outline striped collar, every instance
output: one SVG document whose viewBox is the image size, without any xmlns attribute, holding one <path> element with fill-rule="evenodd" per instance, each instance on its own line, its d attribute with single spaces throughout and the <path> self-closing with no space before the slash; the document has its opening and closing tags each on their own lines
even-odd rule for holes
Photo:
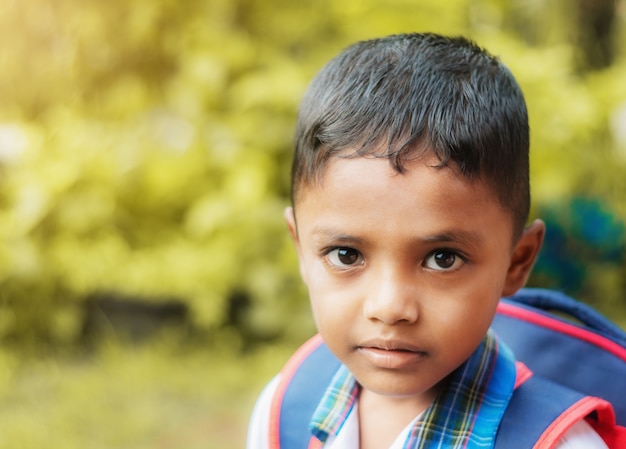
<svg viewBox="0 0 626 449">
<path fill-rule="evenodd" d="M 489 448 L 493 447 L 497 430 L 514 388 L 516 372 L 514 359 L 510 350 L 499 342 L 495 335 L 490 331 L 477 349 L 466 362 L 453 372 L 449 387 L 440 393 L 433 403 L 419 418 L 409 433 L 403 447 L 407 449 L 436 447 L 455 448 Z M 360 391 L 360 386 L 345 365 L 341 365 L 322 398 L 312 418 L 310 425 L 313 436 L 323 443 L 331 436 L 338 434 L 350 413 L 353 409 Z"/>
<path fill-rule="evenodd" d="M 310 426 L 313 436 L 322 442 L 325 442 L 329 436 L 338 434 L 346 420 L 352 410 L 360 392 L 360 387 L 352 374 L 345 365 L 341 364 L 331 383 L 327 389 L 314 414 Z"/>
</svg>

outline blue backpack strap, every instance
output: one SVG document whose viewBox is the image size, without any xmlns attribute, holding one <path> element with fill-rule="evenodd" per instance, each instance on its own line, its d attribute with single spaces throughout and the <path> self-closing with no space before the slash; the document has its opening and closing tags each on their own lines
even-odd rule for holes
<svg viewBox="0 0 626 449">
<path fill-rule="evenodd" d="M 561 293 L 542 289 L 523 289 L 513 297 L 501 300 L 492 328 L 513 351 L 517 359 L 525 363 L 534 373 L 587 395 L 600 397 L 613 403 L 618 423 L 626 426 L 626 403 L 623 399 L 626 388 L 626 334 L 604 317 L 589 307 Z M 565 320 L 561 316 L 572 317 L 576 322 Z M 560 316 L 554 315 L 552 311 L 560 311 Z"/>
<path fill-rule="evenodd" d="M 298 350 L 281 372 L 281 376 L 277 390 L 273 400 L 270 418 L 270 449 L 308 449 L 312 436 L 308 425 L 322 397 L 340 366 L 340 361 L 334 356 L 323 342 L 320 336 L 316 335 Z"/>
<path fill-rule="evenodd" d="M 510 299 L 517 303 L 526 305 L 539 310 L 555 312 L 559 312 L 577 320 L 587 329 L 591 329 L 602 336 L 626 348 L 626 333 L 619 327 L 589 305 L 576 300 L 561 292 L 557 291 L 538 288 L 523 288 Z"/>
<path fill-rule="evenodd" d="M 496 438 L 495 449 L 528 449 L 536 447 L 546 449 L 553 447 L 568 429 L 594 411 L 596 404 L 594 399 L 538 376 L 533 375 L 516 388 L 501 422 Z"/>
</svg>

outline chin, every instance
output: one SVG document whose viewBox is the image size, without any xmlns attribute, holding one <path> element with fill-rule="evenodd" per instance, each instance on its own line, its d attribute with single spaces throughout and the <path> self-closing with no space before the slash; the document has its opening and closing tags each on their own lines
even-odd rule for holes
<svg viewBox="0 0 626 449">
<path fill-rule="evenodd" d="M 440 388 L 440 384 L 427 382 L 421 383 L 417 383 L 414 375 L 409 375 L 410 379 L 403 379 L 396 375 L 390 375 L 388 379 L 374 378 L 363 379 L 364 382 L 359 381 L 360 385 L 365 389 L 380 396 L 402 399 L 409 398 L 415 398 L 433 400 Z"/>
</svg>

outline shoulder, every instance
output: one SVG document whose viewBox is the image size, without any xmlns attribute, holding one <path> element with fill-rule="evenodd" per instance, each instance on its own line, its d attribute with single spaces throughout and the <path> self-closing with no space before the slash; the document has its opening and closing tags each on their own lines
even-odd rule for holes
<svg viewBox="0 0 626 449">
<path fill-rule="evenodd" d="M 573 425 L 558 442 L 554 449 L 608 449 L 608 447 L 599 435 L 585 420 L 582 420 Z"/>
<path fill-rule="evenodd" d="M 269 449 L 269 430 L 272 401 L 280 380 L 280 376 L 276 376 L 273 380 L 269 382 L 260 395 L 253 410 L 249 424 L 246 449 Z"/>
<path fill-rule="evenodd" d="M 532 442 L 539 442 L 539 447 L 546 447 L 562 449 L 591 448 L 607 448 L 601 437 L 584 419 L 593 413 L 598 419 L 598 428 L 611 428 L 616 424 L 609 419 L 612 413 L 606 413 L 611 405 L 599 398 L 591 397 L 536 375 L 521 376 L 520 385 L 516 388 L 503 417 L 498 435 L 499 447 L 532 446 Z M 518 375 L 524 374 L 524 370 L 518 370 Z"/>
<path fill-rule="evenodd" d="M 318 404 L 322 394 L 326 389 L 340 363 L 323 343 L 321 337 L 317 334 L 302 345 L 291 357 L 281 371 L 266 387 L 259 397 L 253 411 L 248 430 L 247 449 L 269 449 L 272 439 L 278 438 L 279 427 L 275 421 L 283 416 L 289 416 L 289 426 L 298 429 L 308 429 L 309 419 Z M 289 410 L 287 414 L 279 413 L 273 409 L 275 400 L 280 400 L 280 411 Z"/>
</svg>

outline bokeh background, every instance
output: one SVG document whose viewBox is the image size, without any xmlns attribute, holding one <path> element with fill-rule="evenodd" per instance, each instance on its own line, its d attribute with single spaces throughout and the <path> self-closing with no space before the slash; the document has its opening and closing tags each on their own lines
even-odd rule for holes
<svg viewBox="0 0 626 449">
<path fill-rule="evenodd" d="M 497 55 L 514 71 L 528 98 L 532 132 L 533 217 L 544 217 L 549 227 L 546 245 L 529 284 L 560 289 L 593 305 L 626 328 L 626 4 L 625 0 L 193 0 L 27 0 L 3 0 L 0 4 L 0 378 L 0 448 L 241 448 L 254 398 L 296 347 L 314 332 L 306 296 L 298 277 L 296 260 L 281 217 L 287 203 L 293 127 L 299 99 L 314 73 L 331 57 L 353 41 L 399 32 L 424 31 L 468 35 Z"/>
</svg>

